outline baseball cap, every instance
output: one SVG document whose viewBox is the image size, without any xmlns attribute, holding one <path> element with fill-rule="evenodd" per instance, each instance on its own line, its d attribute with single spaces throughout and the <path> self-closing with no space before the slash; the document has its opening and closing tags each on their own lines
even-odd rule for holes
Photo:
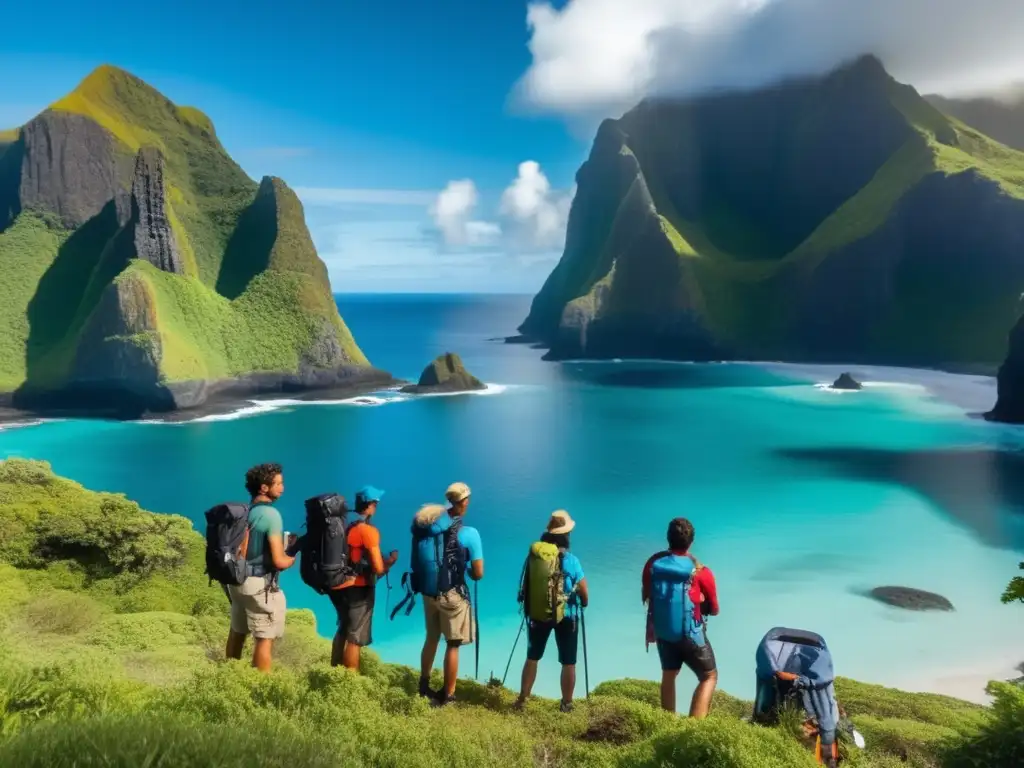
<svg viewBox="0 0 1024 768">
<path fill-rule="evenodd" d="M 457 482 L 450 485 L 446 491 L 445 495 L 449 503 L 456 504 L 468 498 L 471 494 L 469 486 L 461 482 Z"/>
<path fill-rule="evenodd" d="M 356 504 L 359 506 L 375 502 L 379 502 L 382 498 L 385 492 L 373 486 L 367 485 L 360 489 L 356 494 Z"/>
</svg>

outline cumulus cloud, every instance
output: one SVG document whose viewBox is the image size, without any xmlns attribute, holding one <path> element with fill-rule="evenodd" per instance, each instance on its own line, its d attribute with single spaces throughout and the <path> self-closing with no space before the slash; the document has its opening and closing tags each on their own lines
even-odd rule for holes
<svg viewBox="0 0 1024 768">
<path fill-rule="evenodd" d="M 517 175 L 502 193 L 496 215 L 485 219 L 476 217 L 479 200 L 478 188 L 471 179 L 453 180 L 438 194 L 428 209 L 437 233 L 445 246 L 456 247 L 500 247 L 506 251 L 519 254 L 557 250 L 564 245 L 566 224 L 573 193 L 553 189 L 537 161 L 528 160 L 519 164 Z"/>
<path fill-rule="evenodd" d="M 560 248 L 564 245 L 566 225 L 573 192 L 561 193 L 552 190 L 550 183 L 537 162 L 532 160 L 519 163 L 517 176 L 502 194 L 499 212 L 511 223 L 510 229 L 519 250 L 547 250 Z"/>
<path fill-rule="evenodd" d="M 478 193 L 474 183 L 471 179 L 451 180 L 438 195 L 429 208 L 429 212 L 445 244 L 451 246 L 481 246 L 491 244 L 501 236 L 501 227 L 496 223 L 472 219 L 473 214 L 478 202 Z"/>
<path fill-rule="evenodd" d="M 1024 3 L 1016 0 L 814 0 L 570 0 L 561 9 L 544 2 L 529 4 L 527 14 L 533 62 L 516 87 L 522 101 L 539 110 L 571 114 L 603 114 L 626 108 L 647 95 L 687 95 L 725 88 L 754 87 L 791 76 L 821 73 L 863 53 L 877 54 L 894 76 L 923 90 L 956 93 L 989 90 L 1024 76 Z"/>
</svg>

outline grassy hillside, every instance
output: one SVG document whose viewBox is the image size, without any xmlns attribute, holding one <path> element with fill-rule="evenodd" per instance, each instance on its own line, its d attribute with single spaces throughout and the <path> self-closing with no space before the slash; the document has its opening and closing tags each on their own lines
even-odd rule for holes
<svg viewBox="0 0 1024 768">
<path fill-rule="evenodd" d="M 1024 155 L 941 113 L 909 87 L 891 80 L 877 60 L 865 57 L 823 78 L 798 80 L 752 92 L 722 94 L 683 101 L 649 101 L 601 127 L 589 158 L 581 169 L 562 260 L 537 297 L 521 331 L 553 344 L 553 356 L 708 358 L 822 359 L 932 365 L 974 365 L 994 368 L 1003 357 L 1024 279 Z"/>
<path fill-rule="evenodd" d="M 254 372 L 294 374 L 306 368 L 331 370 L 341 366 L 367 366 L 367 361 L 336 311 L 326 270 L 310 239 L 300 201 L 281 179 L 267 178 L 257 186 L 224 151 L 207 116 L 193 107 L 179 107 L 128 72 L 104 65 L 20 132 L 0 134 L 0 203 L 10 200 L 9 221 L 0 209 L 0 262 L 8 279 L 0 290 L 0 393 L 18 390 L 26 398 L 81 385 L 118 387 L 118 381 L 157 381 L 161 386 L 197 380 L 215 381 Z M 156 176 L 132 187 L 139 170 L 134 157 L 144 147 L 158 150 L 162 183 L 156 184 L 149 205 L 166 216 L 166 238 L 180 256 L 181 272 L 162 272 L 136 253 L 136 228 L 137 190 L 153 188 Z M 151 336 L 149 363 L 155 370 L 141 370 L 137 361 L 109 381 L 96 380 L 96 367 L 133 360 L 125 340 L 142 333 Z M 125 315 L 124 298 L 116 287 L 128 279 L 140 279 L 147 289 L 137 295 L 147 306 L 138 309 L 151 325 L 144 327 Z M 46 141 L 64 147 L 56 158 L 39 154 Z M 111 310 L 97 314 L 102 297 L 112 291 Z M 78 177 L 91 180 L 86 188 Z"/>
<path fill-rule="evenodd" d="M 242 663 L 221 660 L 227 625 L 226 602 L 219 589 L 209 587 L 202 573 L 202 540 L 184 517 L 151 515 L 120 495 L 94 493 L 54 475 L 44 463 L 14 459 L 0 462 L 0 590 L 6 606 L 0 621 L 0 765 L 81 767 L 316 766 L 566 766 L 609 768 L 698 764 L 707 768 L 789 768 L 815 765 L 810 753 L 785 727 L 763 728 L 743 722 L 751 704 L 718 693 L 710 719 L 698 723 L 657 710 L 657 684 L 629 679 L 603 684 L 569 716 L 558 712 L 557 702 L 537 699 L 522 713 L 512 712 L 513 691 L 460 680 L 458 705 L 434 711 L 416 694 L 417 672 L 407 667 L 382 663 L 372 652 L 365 652 L 362 677 L 326 665 L 330 642 L 317 636 L 311 611 L 289 611 L 287 633 L 275 651 L 275 671 L 265 677 Z M 906 693 L 840 679 L 839 698 L 870 743 L 866 753 L 852 753 L 850 764 L 867 768 L 1009 766 L 1024 754 L 1024 690 L 997 685 L 998 706 L 992 710 L 941 696 Z"/>
<path fill-rule="evenodd" d="M 1015 89 L 998 97 L 956 98 L 949 98 L 938 95 L 929 95 L 925 98 L 942 112 L 967 124 L 1007 146 L 1024 151 L 1024 84 Z"/>
</svg>

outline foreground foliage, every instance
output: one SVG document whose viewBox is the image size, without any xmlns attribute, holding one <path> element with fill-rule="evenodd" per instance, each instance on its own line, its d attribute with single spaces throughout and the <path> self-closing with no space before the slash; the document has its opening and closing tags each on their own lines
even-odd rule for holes
<svg viewBox="0 0 1024 768">
<path fill-rule="evenodd" d="M 311 611 L 289 611 L 287 635 L 278 648 L 274 673 L 264 677 L 244 663 L 222 661 L 227 620 L 224 599 L 202 576 L 202 540 L 183 517 L 152 515 L 119 495 L 93 493 L 55 476 L 44 463 L 14 459 L 0 462 L 0 594 L 7 609 L 0 614 L 0 765 L 183 768 L 214 765 L 230 768 L 358 765 L 391 766 L 578 766 L 600 768 L 683 765 L 717 768 L 783 768 L 815 765 L 810 753 L 785 727 L 764 728 L 744 723 L 751 704 L 719 692 L 710 718 L 699 723 L 658 710 L 656 682 L 627 679 L 604 683 L 569 716 L 558 712 L 557 702 L 536 699 L 521 713 L 512 712 L 514 693 L 499 686 L 460 682 L 460 704 L 437 711 L 416 695 L 417 672 L 365 653 L 362 676 L 327 666 L 329 642 L 317 636 Z M 878 768 L 903 765 L 925 768 L 1024 765 L 1024 690 L 1009 684 L 992 684 L 996 705 L 989 709 L 937 695 L 907 693 L 841 679 L 837 685 L 840 699 L 869 742 L 868 751 L 851 753 L 850 765 Z"/>
</svg>

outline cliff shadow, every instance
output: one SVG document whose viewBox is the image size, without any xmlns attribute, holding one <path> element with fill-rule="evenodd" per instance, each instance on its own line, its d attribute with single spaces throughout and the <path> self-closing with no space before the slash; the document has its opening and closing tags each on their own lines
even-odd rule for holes
<svg viewBox="0 0 1024 768">
<path fill-rule="evenodd" d="M 693 364 L 626 360 L 622 362 L 591 362 L 581 363 L 565 362 L 561 367 L 561 373 L 567 379 L 601 386 L 646 389 L 698 389 L 748 387 L 771 387 L 797 385 L 806 383 L 753 365 L 724 363 L 720 364 Z"/>
<path fill-rule="evenodd" d="M 112 199 L 99 213 L 76 230 L 59 249 L 57 255 L 40 280 L 35 293 L 27 308 L 29 331 L 26 347 L 27 380 L 31 381 L 38 372 L 40 362 L 70 331 L 90 287 L 95 281 L 98 268 L 106 247 L 119 230 L 116 204 Z"/>
<path fill-rule="evenodd" d="M 271 197 L 269 207 L 261 195 L 257 194 L 256 198 L 242 213 L 226 247 L 215 287 L 216 292 L 232 301 L 245 291 L 251 281 L 269 266 L 271 253 L 278 236 L 277 214 Z"/>
<path fill-rule="evenodd" d="M 893 450 L 853 447 L 784 449 L 776 453 L 785 460 L 822 465 L 847 478 L 900 485 L 921 495 L 959 524 L 971 530 L 986 544 L 993 547 L 1016 549 L 1024 548 L 1024 453 L 983 448 L 927 450 Z M 1011 512 L 1009 520 L 1004 510 Z"/>
</svg>

